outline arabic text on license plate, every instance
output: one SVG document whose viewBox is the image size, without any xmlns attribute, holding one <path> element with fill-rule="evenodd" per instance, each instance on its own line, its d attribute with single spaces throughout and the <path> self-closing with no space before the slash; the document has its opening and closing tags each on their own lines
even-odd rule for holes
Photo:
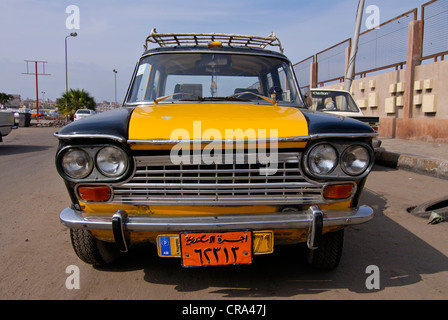
<svg viewBox="0 0 448 320">
<path fill-rule="evenodd" d="M 237 232 L 206 233 L 208 232 L 198 233 L 182 233 L 180 236 L 182 259 L 182 264 L 184 267 L 207 266 L 229 265 L 248 264 L 252 263 L 252 235 L 251 231 L 235 231 Z"/>
</svg>

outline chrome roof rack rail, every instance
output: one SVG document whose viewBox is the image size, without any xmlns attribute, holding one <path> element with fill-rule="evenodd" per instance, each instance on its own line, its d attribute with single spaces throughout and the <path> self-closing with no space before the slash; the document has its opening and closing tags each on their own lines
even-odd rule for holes
<svg viewBox="0 0 448 320">
<path fill-rule="evenodd" d="M 158 33 L 154 27 L 146 40 L 144 47 L 146 51 L 148 48 L 148 42 L 157 44 L 161 47 L 176 46 L 189 46 L 208 45 L 216 41 L 221 42 L 221 45 L 231 47 L 245 47 L 261 49 L 265 49 L 268 45 L 273 46 L 278 46 L 281 53 L 284 51 L 280 41 L 273 32 L 267 37 L 250 36 L 233 34 L 211 33 Z"/>
</svg>

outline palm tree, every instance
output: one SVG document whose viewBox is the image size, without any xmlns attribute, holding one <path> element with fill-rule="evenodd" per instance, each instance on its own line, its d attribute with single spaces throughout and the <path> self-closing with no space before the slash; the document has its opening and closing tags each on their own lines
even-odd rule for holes
<svg viewBox="0 0 448 320">
<path fill-rule="evenodd" d="M 0 95 L 0 105 L 2 105 L 15 98 L 12 95 L 1 92 Z"/>
<path fill-rule="evenodd" d="M 90 96 L 90 94 L 83 89 L 81 90 L 77 89 L 77 90 L 70 89 L 69 92 L 63 93 L 61 98 L 57 99 L 56 104 L 57 109 L 61 112 L 62 115 L 66 115 L 72 118 L 75 112 L 79 109 L 88 109 L 95 110 L 96 104 L 94 98 Z"/>
</svg>

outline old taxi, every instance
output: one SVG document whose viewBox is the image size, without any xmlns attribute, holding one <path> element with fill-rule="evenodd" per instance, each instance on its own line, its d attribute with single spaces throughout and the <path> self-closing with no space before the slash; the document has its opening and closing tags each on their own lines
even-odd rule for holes
<svg viewBox="0 0 448 320">
<path fill-rule="evenodd" d="M 257 255 L 270 254 L 276 245 L 304 243 L 308 263 L 315 268 L 332 269 L 338 265 L 343 247 L 344 230 L 347 226 L 368 222 L 373 216 L 373 209 L 360 204 L 360 196 L 367 178 L 374 164 L 372 141 L 376 134 L 369 125 L 353 119 L 311 111 L 305 104 L 290 62 L 283 53 L 281 42 L 274 34 L 264 37 L 229 34 L 162 34 L 153 29 L 146 40 L 145 51 L 136 65 L 123 107 L 71 123 L 55 134 L 59 141 L 55 164 L 65 184 L 72 203 L 60 213 L 60 221 L 69 228 L 74 251 L 84 262 L 95 265 L 111 264 L 131 248 L 133 244 L 144 241 L 156 243 L 160 258 L 179 258 L 183 267 L 194 267 L 251 264 L 257 260 Z"/>
</svg>

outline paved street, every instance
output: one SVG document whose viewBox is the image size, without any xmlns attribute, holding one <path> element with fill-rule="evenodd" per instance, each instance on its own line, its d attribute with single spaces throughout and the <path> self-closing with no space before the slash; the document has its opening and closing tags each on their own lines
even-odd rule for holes
<svg viewBox="0 0 448 320">
<path fill-rule="evenodd" d="M 136 248 L 114 268 L 95 268 L 80 261 L 72 250 L 68 230 L 59 223 L 59 212 L 70 203 L 64 186 L 54 167 L 57 139 L 52 136 L 57 128 L 31 127 L 15 130 L 0 143 L 0 204 L 0 299 L 232 299 L 448 299 L 448 223 L 428 225 L 427 220 L 407 213 L 406 208 L 446 195 L 448 181 L 405 171 L 376 166 L 368 181 L 362 202 L 375 208 L 375 218 L 367 224 L 349 228 L 346 233 L 344 252 L 340 266 L 336 271 L 323 273 L 310 270 L 301 258 L 299 247 L 278 247 L 273 255 L 256 257 L 253 266 L 232 268 L 182 269 L 179 260 L 158 258 L 154 247 L 149 245 Z M 75 265 L 80 271 L 80 288 L 69 290 L 66 286 L 66 267 Z M 373 265 L 379 268 L 380 288 L 369 290 L 366 286 L 366 268 Z"/>
</svg>

